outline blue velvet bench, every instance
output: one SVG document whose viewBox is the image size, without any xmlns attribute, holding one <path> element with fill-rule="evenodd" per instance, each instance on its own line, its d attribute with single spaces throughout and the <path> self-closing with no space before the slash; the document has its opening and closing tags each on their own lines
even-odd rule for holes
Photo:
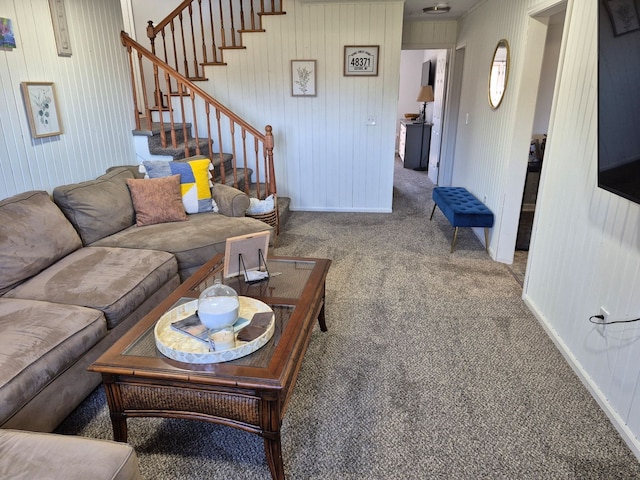
<svg viewBox="0 0 640 480">
<path fill-rule="evenodd" d="M 430 219 L 432 220 L 437 205 L 455 229 L 450 251 L 453 252 L 456 243 L 458 230 L 459 227 L 484 227 L 485 241 L 485 248 L 488 254 L 488 228 L 492 227 L 494 222 L 494 215 L 485 205 L 463 187 L 435 187 L 432 196 L 434 204 Z"/>
</svg>

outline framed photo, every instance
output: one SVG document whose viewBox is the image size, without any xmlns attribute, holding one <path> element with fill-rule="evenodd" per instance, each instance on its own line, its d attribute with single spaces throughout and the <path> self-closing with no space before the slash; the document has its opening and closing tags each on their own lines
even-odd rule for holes
<svg viewBox="0 0 640 480">
<path fill-rule="evenodd" d="M 604 0 L 604 2 L 610 17 L 613 29 L 614 35 L 617 36 L 640 29 L 640 22 L 638 18 L 638 14 L 634 0 Z"/>
<path fill-rule="evenodd" d="M 226 240 L 223 273 L 224 278 L 234 277 L 247 272 L 260 270 L 263 261 L 266 262 L 269 244 L 270 235 L 270 231 L 263 231 L 265 232 L 253 233 L 229 238 Z"/>
<path fill-rule="evenodd" d="M 378 76 L 379 46 L 344 46 L 344 76 Z"/>
<path fill-rule="evenodd" d="M 64 0 L 49 0 L 49 4 L 51 13 L 54 35 L 58 52 L 58 56 L 71 56 L 72 54 L 65 7 Z"/>
<path fill-rule="evenodd" d="M 316 60 L 291 60 L 291 91 L 292 96 L 316 96 Z"/>
<path fill-rule="evenodd" d="M 29 120 L 32 137 L 37 138 L 59 135 L 63 133 L 59 116 L 54 86 L 53 82 L 22 82 L 21 84 L 28 118 Z"/>
</svg>

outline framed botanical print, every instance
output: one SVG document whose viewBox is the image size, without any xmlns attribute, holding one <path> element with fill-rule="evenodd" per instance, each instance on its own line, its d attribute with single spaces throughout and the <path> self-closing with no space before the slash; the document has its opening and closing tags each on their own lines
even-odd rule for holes
<svg viewBox="0 0 640 480">
<path fill-rule="evenodd" d="M 63 134 L 61 125 L 53 82 L 23 82 L 21 83 L 26 110 L 30 125 L 32 138 L 38 138 Z"/>
<path fill-rule="evenodd" d="M 316 96 L 316 60 L 291 60 L 291 96 Z"/>
</svg>

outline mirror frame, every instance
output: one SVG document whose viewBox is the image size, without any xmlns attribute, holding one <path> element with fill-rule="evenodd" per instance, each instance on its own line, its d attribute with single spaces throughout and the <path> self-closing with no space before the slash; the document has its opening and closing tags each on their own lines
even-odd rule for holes
<svg viewBox="0 0 640 480">
<path fill-rule="evenodd" d="M 509 78 L 510 66 L 510 47 L 508 41 L 504 39 L 499 40 L 495 48 L 491 61 L 488 79 L 488 100 L 489 104 L 493 110 L 497 109 L 501 104 L 506 92 Z M 491 91 L 492 78 L 494 74 L 494 65 L 499 49 L 503 47 L 506 48 L 506 69 L 503 88 L 500 96 L 494 104 Z"/>
</svg>

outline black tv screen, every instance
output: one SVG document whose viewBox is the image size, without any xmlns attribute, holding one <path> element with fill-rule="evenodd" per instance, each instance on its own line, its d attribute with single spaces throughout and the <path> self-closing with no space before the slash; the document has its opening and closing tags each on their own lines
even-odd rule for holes
<svg viewBox="0 0 640 480">
<path fill-rule="evenodd" d="M 637 2 L 632 0 L 621 2 L 599 1 L 598 39 L 598 186 L 604 189 L 640 204 L 640 22 L 637 9 Z"/>
<path fill-rule="evenodd" d="M 434 72 L 432 68 L 431 61 L 429 60 L 424 62 L 423 62 L 422 66 L 421 83 L 422 86 L 429 85 L 433 86 L 433 80 Z"/>
</svg>

